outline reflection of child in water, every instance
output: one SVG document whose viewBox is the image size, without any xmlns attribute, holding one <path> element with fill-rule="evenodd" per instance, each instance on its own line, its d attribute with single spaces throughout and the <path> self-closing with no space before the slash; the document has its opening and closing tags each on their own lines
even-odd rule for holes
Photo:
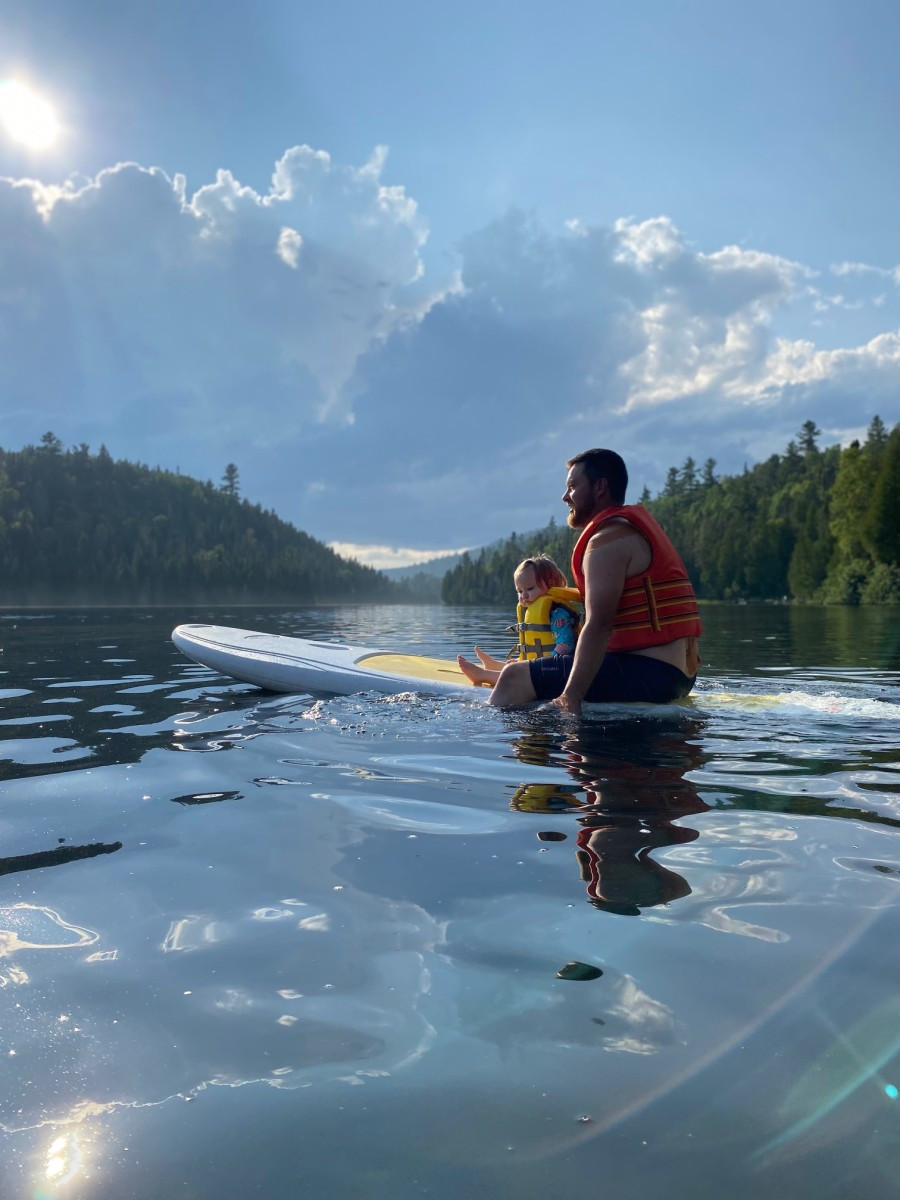
<svg viewBox="0 0 900 1200">
<path fill-rule="evenodd" d="M 539 555 L 519 563 L 513 575 L 520 610 L 527 609 L 552 588 L 565 588 L 567 584 L 564 574 L 552 559 L 544 555 Z M 553 654 L 574 655 L 579 619 L 577 613 L 565 604 L 554 603 L 550 606 L 549 622 L 554 641 Z M 493 686 L 505 664 L 475 646 L 475 652 L 480 664 L 459 655 L 456 661 L 464 675 L 474 683 Z M 529 654 L 520 635 L 520 651 L 524 649 L 523 657 L 537 657 L 537 652 Z"/>
</svg>

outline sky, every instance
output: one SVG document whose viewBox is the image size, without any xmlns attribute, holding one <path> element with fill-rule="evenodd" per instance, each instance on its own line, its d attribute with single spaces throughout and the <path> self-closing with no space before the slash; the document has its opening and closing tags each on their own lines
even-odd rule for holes
<svg viewBox="0 0 900 1200">
<path fill-rule="evenodd" d="M 0 9 L 0 446 L 15 450 L 52 430 L 64 442 L 219 482 L 228 462 L 239 466 L 241 495 L 366 563 L 398 566 L 562 520 L 565 459 L 593 445 L 618 449 L 630 467 L 632 501 L 690 457 L 728 475 L 782 450 L 808 418 L 822 430 L 821 445 L 853 440 L 878 413 L 889 426 L 900 420 L 900 79 L 895 64 L 900 8 L 893 0 L 756 0 L 460 1 L 440 6 L 402 0 L 153 0 L 5 0 Z M 23 89 L 42 109 L 11 110 Z"/>
</svg>

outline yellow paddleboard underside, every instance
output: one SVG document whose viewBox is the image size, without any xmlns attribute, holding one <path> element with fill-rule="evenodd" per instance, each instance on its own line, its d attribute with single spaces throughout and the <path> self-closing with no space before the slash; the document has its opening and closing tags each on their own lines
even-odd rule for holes
<svg viewBox="0 0 900 1200">
<path fill-rule="evenodd" d="M 469 682 L 460 670 L 455 661 L 429 657 L 394 653 L 373 653 L 357 659 L 358 665 L 373 669 L 377 669 L 393 675 L 433 680 L 452 679 L 461 683 Z"/>
</svg>

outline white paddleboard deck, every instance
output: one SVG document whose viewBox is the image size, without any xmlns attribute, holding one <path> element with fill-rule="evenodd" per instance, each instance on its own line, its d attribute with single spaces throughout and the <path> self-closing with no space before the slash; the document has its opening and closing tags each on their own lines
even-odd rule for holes
<svg viewBox="0 0 900 1200">
<path fill-rule="evenodd" d="M 371 648 L 310 640 L 243 629 L 205 624 L 179 625 L 172 633 L 172 642 L 190 659 L 217 672 L 271 691 L 287 693 L 316 692 L 345 695 L 366 691 L 394 694 L 411 691 L 437 695 L 467 692 L 473 697 L 486 697 L 490 690 L 474 686 L 463 676 L 455 661 L 405 654 L 395 654 Z"/>
</svg>

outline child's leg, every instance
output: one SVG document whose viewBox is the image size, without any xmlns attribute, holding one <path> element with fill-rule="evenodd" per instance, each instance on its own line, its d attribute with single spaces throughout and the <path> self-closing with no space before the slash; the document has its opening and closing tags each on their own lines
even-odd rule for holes
<svg viewBox="0 0 900 1200">
<path fill-rule="evenodd" d="M 499 672 L 506 663 L 495 658 L 475 645 L 474 650 L 476 655 L 481 662 L 482 666 L 490 670 Z"/>
<path fill-rule="evenodd" d="M 460 655 L 456 658 L 458 665 L 464 675 L 475 685 L 485 684 L 492 687 L 499 676 L 500 671 L 488 669 L 481 665 L 474 663 Z"/>
</svg>

